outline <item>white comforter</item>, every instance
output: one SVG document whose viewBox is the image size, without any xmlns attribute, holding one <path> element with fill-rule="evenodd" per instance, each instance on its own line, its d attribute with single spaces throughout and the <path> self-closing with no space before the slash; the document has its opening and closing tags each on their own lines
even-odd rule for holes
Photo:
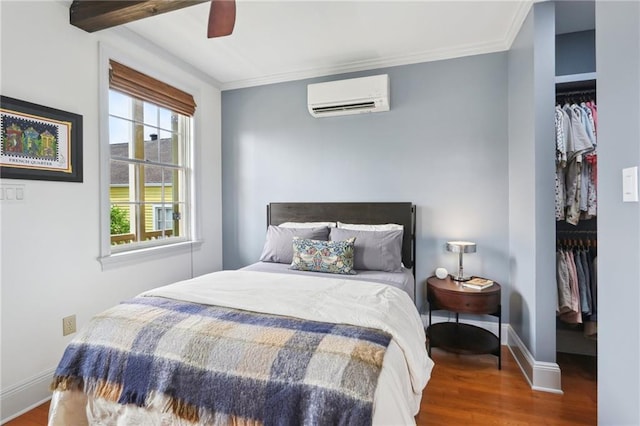
<svg viewBox="0 0 640 426">
<path fill-rule="evenodd" d="M 156 296 L 279 315 L 284 315 L 331 323 L 341 323 L 381 329 L 391 334 L 393 338 L 386 353 L 374 400 L 374 424 L 385 425 L 398 425 L 415 424 L 414 416 L 418 411 L 423 389 L 429 380 L 433 364 L 425 349 L 425 333 L 419 314 L 409 296 L 401 290 L 382 284 L 329 277 L 324 278 L 251 271 L 220 271 L 145 292 L 142 296 Z M 87 402 L 86 398 L 67 392 L 55 392 L 52 401 L 49 425 L 66 424 L 64 419 L 76 418 L 77 411 L 83 412 Z M 118 410 L 118 424 L 127 424 L 126 419 L 154 418 L 154 414 L 145 418 L 138 407 L 116 407 L 104 401 L 88 401 L 89 424 L 117 424 L 106 421 L 106 417 L 113 418 L 111 411 Z M 145 424 L 161 424 L 150 420 Z"/>
</svg>

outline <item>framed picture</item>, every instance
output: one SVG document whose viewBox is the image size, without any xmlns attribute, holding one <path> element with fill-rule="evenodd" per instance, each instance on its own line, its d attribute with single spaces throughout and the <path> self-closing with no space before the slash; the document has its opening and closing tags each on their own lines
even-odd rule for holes
<svg viewBox="0 0 640 426">
<path fill-rule="evenodd" d="M 0 124 L 1 134 L 0 157 L 0 178 L 82 182 L 82 116 L 72 113 L 4 96 L 0 96 Z"/>
</svg>

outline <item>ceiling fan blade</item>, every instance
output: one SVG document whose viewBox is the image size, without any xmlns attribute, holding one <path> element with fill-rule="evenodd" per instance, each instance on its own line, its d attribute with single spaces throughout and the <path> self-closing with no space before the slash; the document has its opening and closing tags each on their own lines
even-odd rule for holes
<svg viewBox="0 0 640 426">
<path fill-rule="evenodd" d="M 235 24 L 236 8 L 235 0 L 211 0 L 211 4 L 208 25 L 208 38 L 220 37 L 230 35 L 232 32 Z"/>
</svg>

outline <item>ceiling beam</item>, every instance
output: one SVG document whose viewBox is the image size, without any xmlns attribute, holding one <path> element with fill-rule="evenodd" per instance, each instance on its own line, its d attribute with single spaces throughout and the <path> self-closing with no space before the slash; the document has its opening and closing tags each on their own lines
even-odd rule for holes
<svg viewBox="0 0 640 426">
<path fill-rule="evenodd" d="M 70 23 L 75 26 L 88 32 L 93 32 L 127 23 L 202 3 L 210 0 L 170 0 L 122 1 L 105 0 L 107 1 L 87 0 L 74 0 L 70 7 Z"/>
</svg>

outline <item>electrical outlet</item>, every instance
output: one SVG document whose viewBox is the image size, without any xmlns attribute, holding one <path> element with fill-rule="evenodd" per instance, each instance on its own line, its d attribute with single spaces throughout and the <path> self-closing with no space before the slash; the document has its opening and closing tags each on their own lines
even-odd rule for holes
<svg viewBox="0 0 640 426">
<path fill-rule="evenodd" d="M 64 317 L 62 321 L 63 325 L 63 336 L 65 336 L 76 332 L 76 316 L 75 314 L 70 316 Z"/>
</svg>

